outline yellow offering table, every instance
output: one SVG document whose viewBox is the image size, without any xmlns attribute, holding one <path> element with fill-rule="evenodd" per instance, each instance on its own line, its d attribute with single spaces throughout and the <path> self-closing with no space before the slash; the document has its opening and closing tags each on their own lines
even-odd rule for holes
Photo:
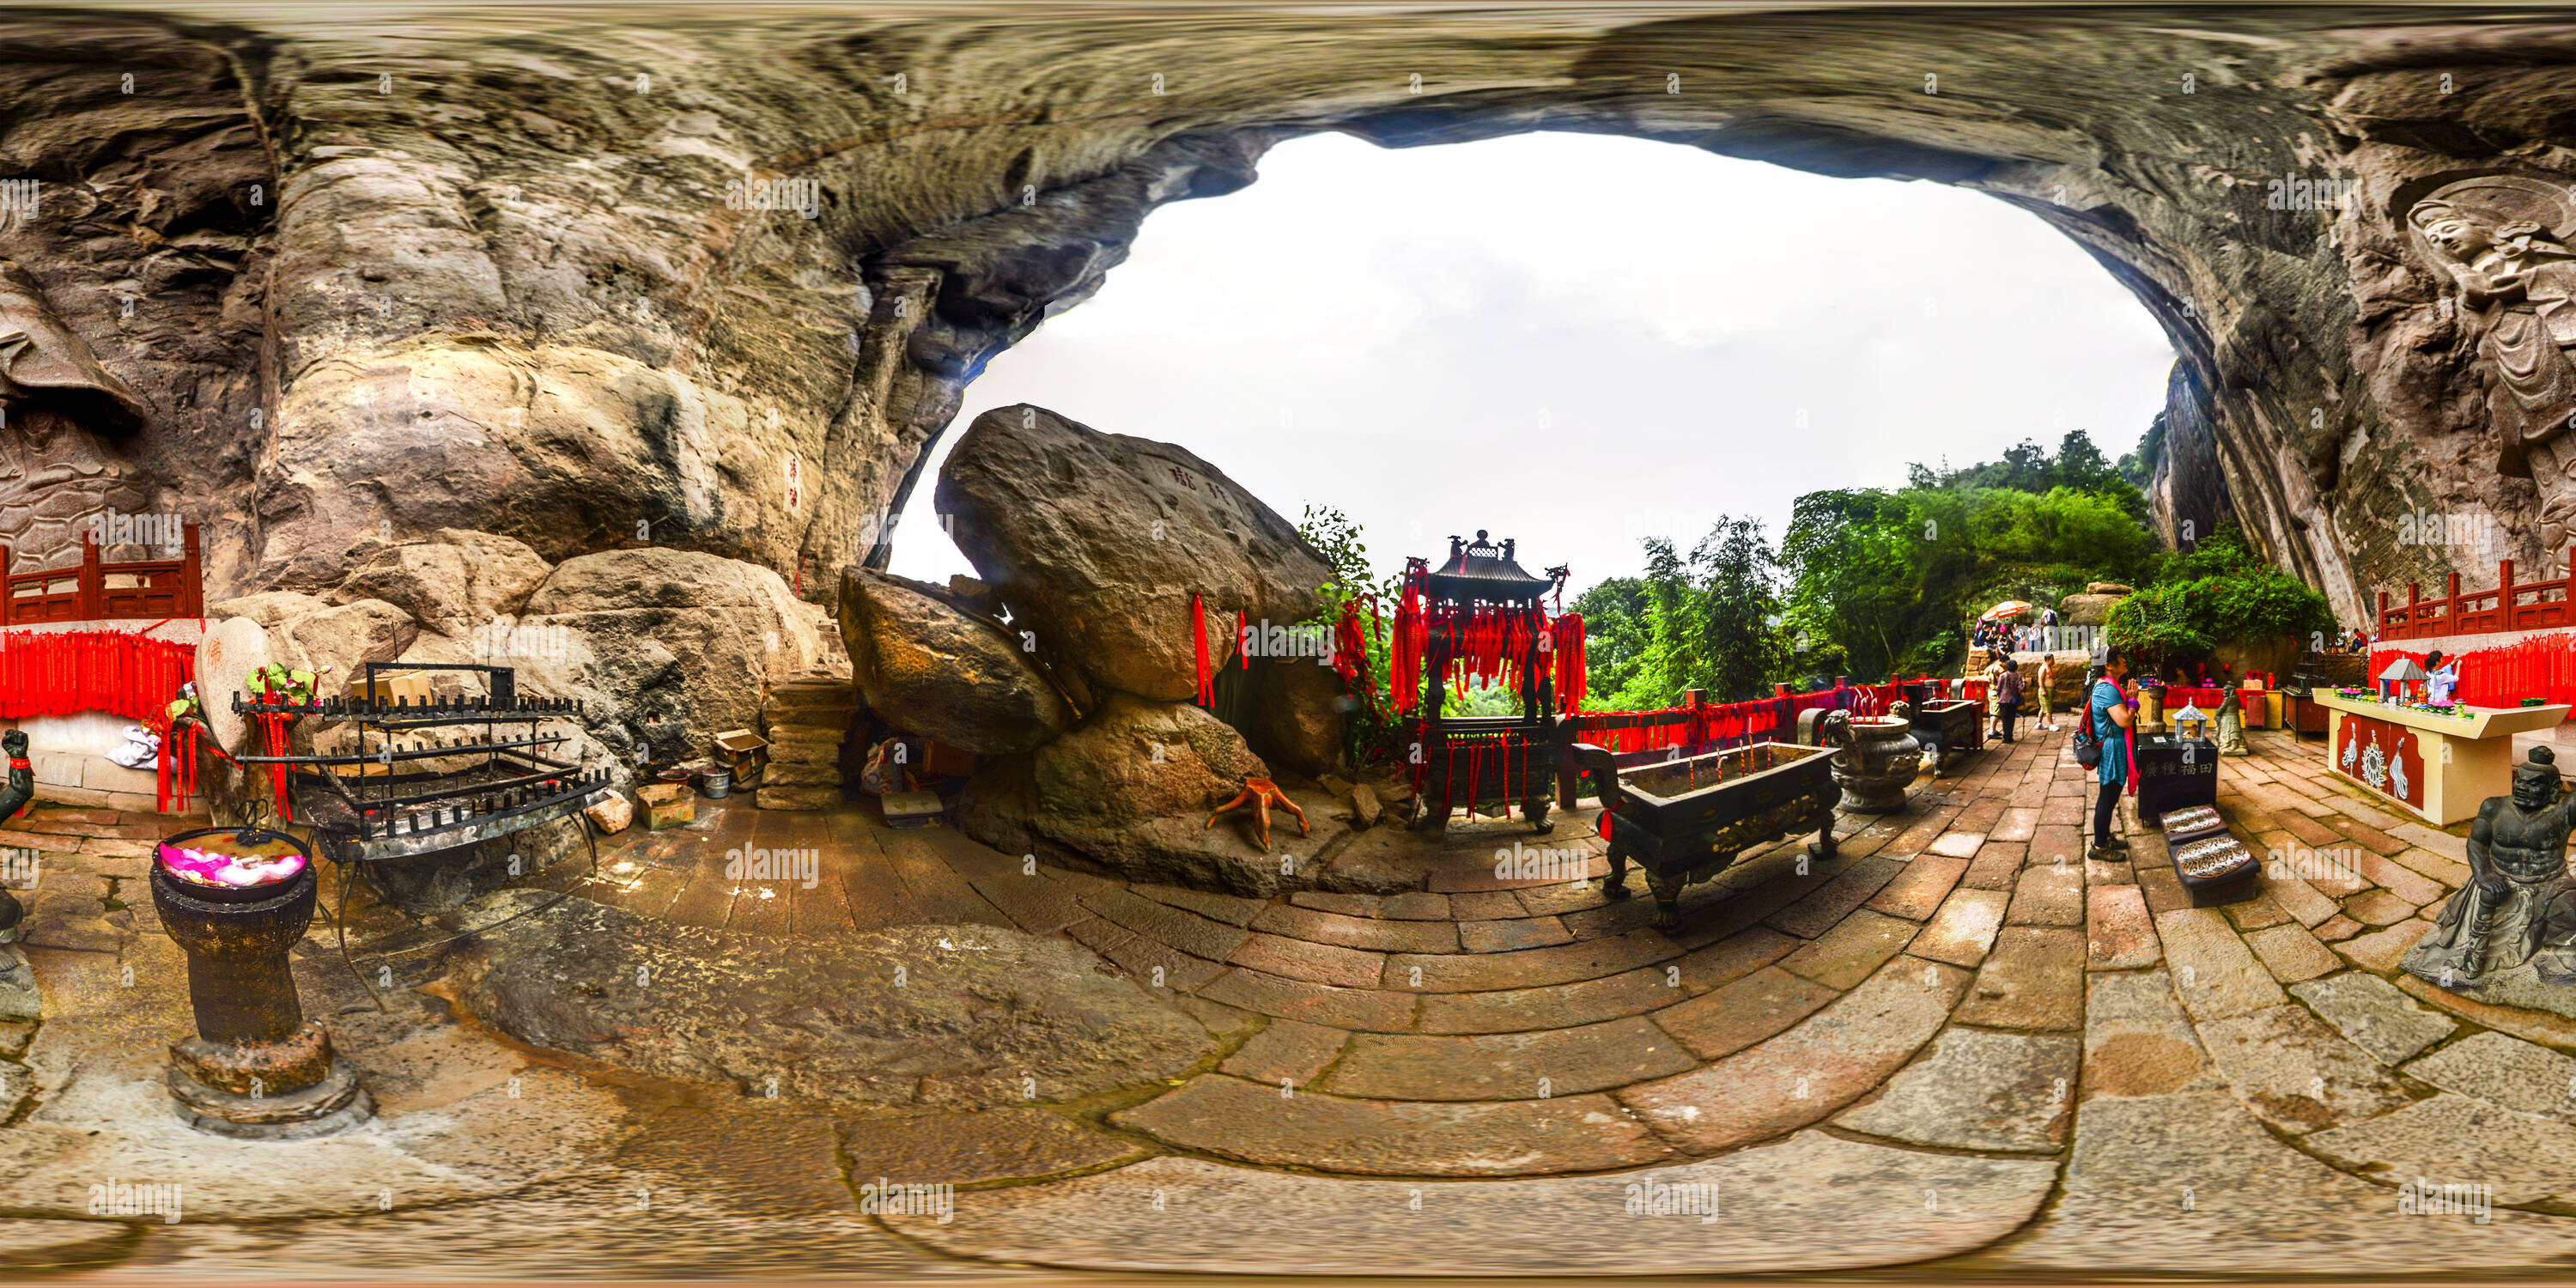
<svg viewBox="0 0 2576 1288">
<path fill-rule="evenodd" d="M 2332 773 L 2406 809 L 2437 827 L 2472 818 L 2485 798 L 2510 794 L 2513 757 L 2511 735 L 2551 728 L 2564 720 L 2570 708 L 2565 704 L 2509 708 L 2465 707 L 2455 716 L 2318 691 L 2312 701 L 2331 712 L 2326 761 Z"/>
</svg>

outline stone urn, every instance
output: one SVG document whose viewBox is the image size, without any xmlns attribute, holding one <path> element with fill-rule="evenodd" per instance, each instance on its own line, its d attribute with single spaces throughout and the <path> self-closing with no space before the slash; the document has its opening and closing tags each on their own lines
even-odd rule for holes
<svg viewBox="0 0 2576 1288">
<path fill-rule="evenodd" d="M 274 883 L 227 889 L 180 881 L 158 860 L 151 865 L 151 890 L 161 924 L 187 957 L 196 1036 L 171 1045 L 167 1084 L 183 1120 L 198 1130 L 239 1138 L 281 1140 L 331 1134 L 369 1118 L 373 1106 L 348 1061 L 336 1053 L 322 1024 L 304 1017 L 288 956 L 316 913 L 317 876 L 309 861 L 291 877 Z"/>
<path fill-rule="evenodd" d="M 1841 792 L 1838 808 L 1848 812 L 1883 814 L 1903 809 L 1906 791 L 1921 767 L 1923 748 L 1914 737 L 1906 708 L 1900 702 L 1887 716 L 1853 717 L 1842 711 L 1812 710 L 1801 714 L 1798 739 L 1803 745 L 1835 747 L 1830 773 Z"/>
</svg>

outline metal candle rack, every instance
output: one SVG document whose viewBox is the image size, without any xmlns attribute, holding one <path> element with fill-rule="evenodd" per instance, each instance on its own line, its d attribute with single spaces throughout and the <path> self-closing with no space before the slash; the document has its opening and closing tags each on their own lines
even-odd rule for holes
<svg viewBox="0 0 2576 1288">
<path fill-rule="evenodd" d="M 541 753 L 567 741 L 570 735 L 541 733 L 538 726 L 584 718 L 580 700 L 517 697 L 512 667 L 422 663 L 402 669 L 476 672 L 485 675 L 489 696 L 413 702 L 359 697 L 322 699 L 301 703 L 233 699 L 233 710 L 242 715 L 314 716 L 357 726 L 357 748 L 346 755 L 241 756 L 241 763 L 287 765 L 296 811 L 315 828 L 323 855 L 341 864 L 430 853 L 508 834 L 575 813 L 611 787 L 611 775 Z M 398 764 L 480 757 L 469 766 L 399 771 Z M 432 735 L 426 731 L 452 726 L 480 726 L 480 738 Z M 366 693 L 378 695 L 377 663 L 368 663 Z M 382 744 L 370 749 L 370 731 L 382 736 Z M 526 725 L 513 737 L 502 724 Z M 357 767 L 355 775 L 336 772 L 340 767 Z"/>
</svg>

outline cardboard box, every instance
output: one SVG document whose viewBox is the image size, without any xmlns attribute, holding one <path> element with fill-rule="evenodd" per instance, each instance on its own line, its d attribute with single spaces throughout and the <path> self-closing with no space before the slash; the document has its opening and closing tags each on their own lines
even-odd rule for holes
<svg viewBox="0 0 2576 1288">
<path fill-rule="evenodd" d="M 739 764 L 761 753 L 768 745 L 768 741 L 750 729 L 746 728 L 719 733 L 713 740 L 712 756 L 720 762 Z"/>
<path fill-rule="evenodd" d="M 935 825 L 944 810 L 944 802 L 937 793 L 921 791 L 888 792 L 880 798 L 885 818 L 890 826 L 898 828 L 915 828 Z"/>
<path fill-rule="evenodd" d="M 637 790 L 637 798 L 647 809 L 649 829 L 660 829 L 694 821 L 694 798 L 686 784 L 657 783 Z"/>
<path fill-rule="evenodd" d="M 378 671 L 374 685 L 370 687 L 362 670 L 351 682 L 349 693 L 352 698 L 389 705 L 400 699 L 415 706 L 430 702 L 432 694 L 430 673 L 417 671 Z"/>
</svg>

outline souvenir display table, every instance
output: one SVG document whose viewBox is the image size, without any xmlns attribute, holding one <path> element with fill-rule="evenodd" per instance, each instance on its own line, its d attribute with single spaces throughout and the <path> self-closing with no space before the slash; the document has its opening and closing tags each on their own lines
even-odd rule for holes
<svg viewBox="0 0 2576 1288">
<path fill-rule="evenodd" d="M 2565 704 L 2504 708 L 2460 706 L 2458 715 L 2349 696 L 2318 687 L 2310 700 L 2329 711 L 2330 726 L 2326 749 L 2328 768 L 2340 778 L 2360 785 L 2438 827 L 2472 818 L 2485 798 L 2507 795 L 2511 786 L 2513 734 L 2550 729 L 2565 719 L 2570 708 Z"/>
</svg>

